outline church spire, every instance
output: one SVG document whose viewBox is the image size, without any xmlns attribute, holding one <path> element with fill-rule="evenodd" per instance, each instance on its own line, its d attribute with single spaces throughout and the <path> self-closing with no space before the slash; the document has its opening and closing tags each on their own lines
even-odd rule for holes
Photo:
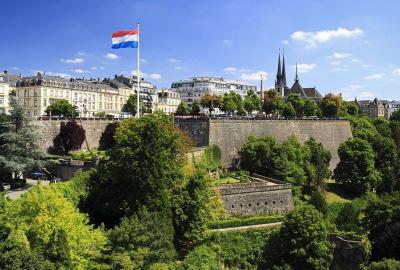
<svg viewBox="0 0 400 270">
<path fill-rule="evenodd" d="M 296 64 L 296 69 L 295 78 L 295 82 L 298 82 L 299 80 L 298 76 L 298 72 L 297 63 Z"/>
<path fill-rule="evenodd" d="M 282 79 L 281 84 L 284 86 L 286 86 L 286 74 L 285 65 L 285 61 L 284 48 L 283 51 L 283 56 L 282 71 Z"/>
<path fill-rule="evenodd" d="M 282 72 L 281 67 L 280 53 L 280 49 L 279 48 L 278 64 L 276 79 L 276 83 L 277 85 L 281 85 Z"/>
</svg>

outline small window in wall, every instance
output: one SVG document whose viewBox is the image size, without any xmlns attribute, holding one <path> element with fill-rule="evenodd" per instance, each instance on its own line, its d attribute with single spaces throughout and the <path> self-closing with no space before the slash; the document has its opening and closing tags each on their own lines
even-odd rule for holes
<svg viewBox="0 0 400 270">
<path fill-rule="evenodd" d="M 280 202 L 281 203 L 283 203 L 282 199 Z"/>
<path fill-rule="evenodd" d="M 249 207 L 251 207 L 252 206 L 250 202 Z"/>
<path fill-rule="evenodd" d="M 274 204 L 277 202 L 273 201 L 273 205 Z"/>
<path fill-rule="evenodd" d="M 257 206 L 259 206 L 259 203 L 257 203 Z"/>
<path fill-rule="evenodd" d="M 243 208 L 243 205 L 241 203 L 240 208 Z"/>
<path fill-rule="evenodd" d="M 234 208 L 234 205 L 230 206 L 233 208 Z"/>
<path fill-rule="evenodd" d="M 265 202 L 265 205 L 268 205 L 268 202 Z"/>
</svg>

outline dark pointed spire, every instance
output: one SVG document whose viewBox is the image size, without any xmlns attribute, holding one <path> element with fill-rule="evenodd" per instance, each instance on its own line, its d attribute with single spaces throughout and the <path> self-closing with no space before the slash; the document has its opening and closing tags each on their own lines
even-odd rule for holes
<svg viewBox="0 0 400 270">
<path fill-rule="evenodd" d="M 281 85 L 281 79 L 282 75 L 281 70 L 281 65 L 280 54 L 280 50 L 279 48 L 278 64 L 276 79 L 276 83 L 277 85 Z"/>
<path fill-rule="evenodd" d="M 284 48 L 283 50 L 283 56 L 282 71 L 282 79 L 281 84 L 284 86 L 286 86 L 286 76 L 285 63 Z"/>
<path fill-rule="evenodd" d="M 297 61 L 296 63 L 296 67 L 295 78 L 295 82 L 298 82 L 299 81 L 298 74 Z"/>
</svg>

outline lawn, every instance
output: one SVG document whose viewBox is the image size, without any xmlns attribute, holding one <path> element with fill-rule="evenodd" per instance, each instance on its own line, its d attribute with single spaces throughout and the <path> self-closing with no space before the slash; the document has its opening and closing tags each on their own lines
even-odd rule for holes
<svg viewBox="0 0 400 270">
<path fill-rule="evenodd" d="M 227 177 L 225 178 L 215 179 L 214 178 L 212 182 L 213 186 L 217 186 L 223 184 L 239 183 L 240 181 L 239 179 L 231 177 Z"/>
<path fill-rule="evenodd" d="M 356 197 L 345 189 L 343 187 L 341 184 L 336 183 L 332 180 L 328 180 L 326 183 L 326 186 L 324 190 L 324 194 L 328 203 L 332 203 L 336 202 L 343 203 L 349 202 Z"/>
</svg>

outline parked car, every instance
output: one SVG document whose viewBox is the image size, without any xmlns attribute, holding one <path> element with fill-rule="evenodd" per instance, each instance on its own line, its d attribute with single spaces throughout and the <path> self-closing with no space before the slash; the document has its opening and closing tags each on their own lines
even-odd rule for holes
<svg viewBox="0 0 400 270">
<path fill-rule="evenodd" d="M 11 185 L 8 183 L 0 183 L 0 190 L 2 191 L 6 191 L 11 189 Z"/>
</svg>

